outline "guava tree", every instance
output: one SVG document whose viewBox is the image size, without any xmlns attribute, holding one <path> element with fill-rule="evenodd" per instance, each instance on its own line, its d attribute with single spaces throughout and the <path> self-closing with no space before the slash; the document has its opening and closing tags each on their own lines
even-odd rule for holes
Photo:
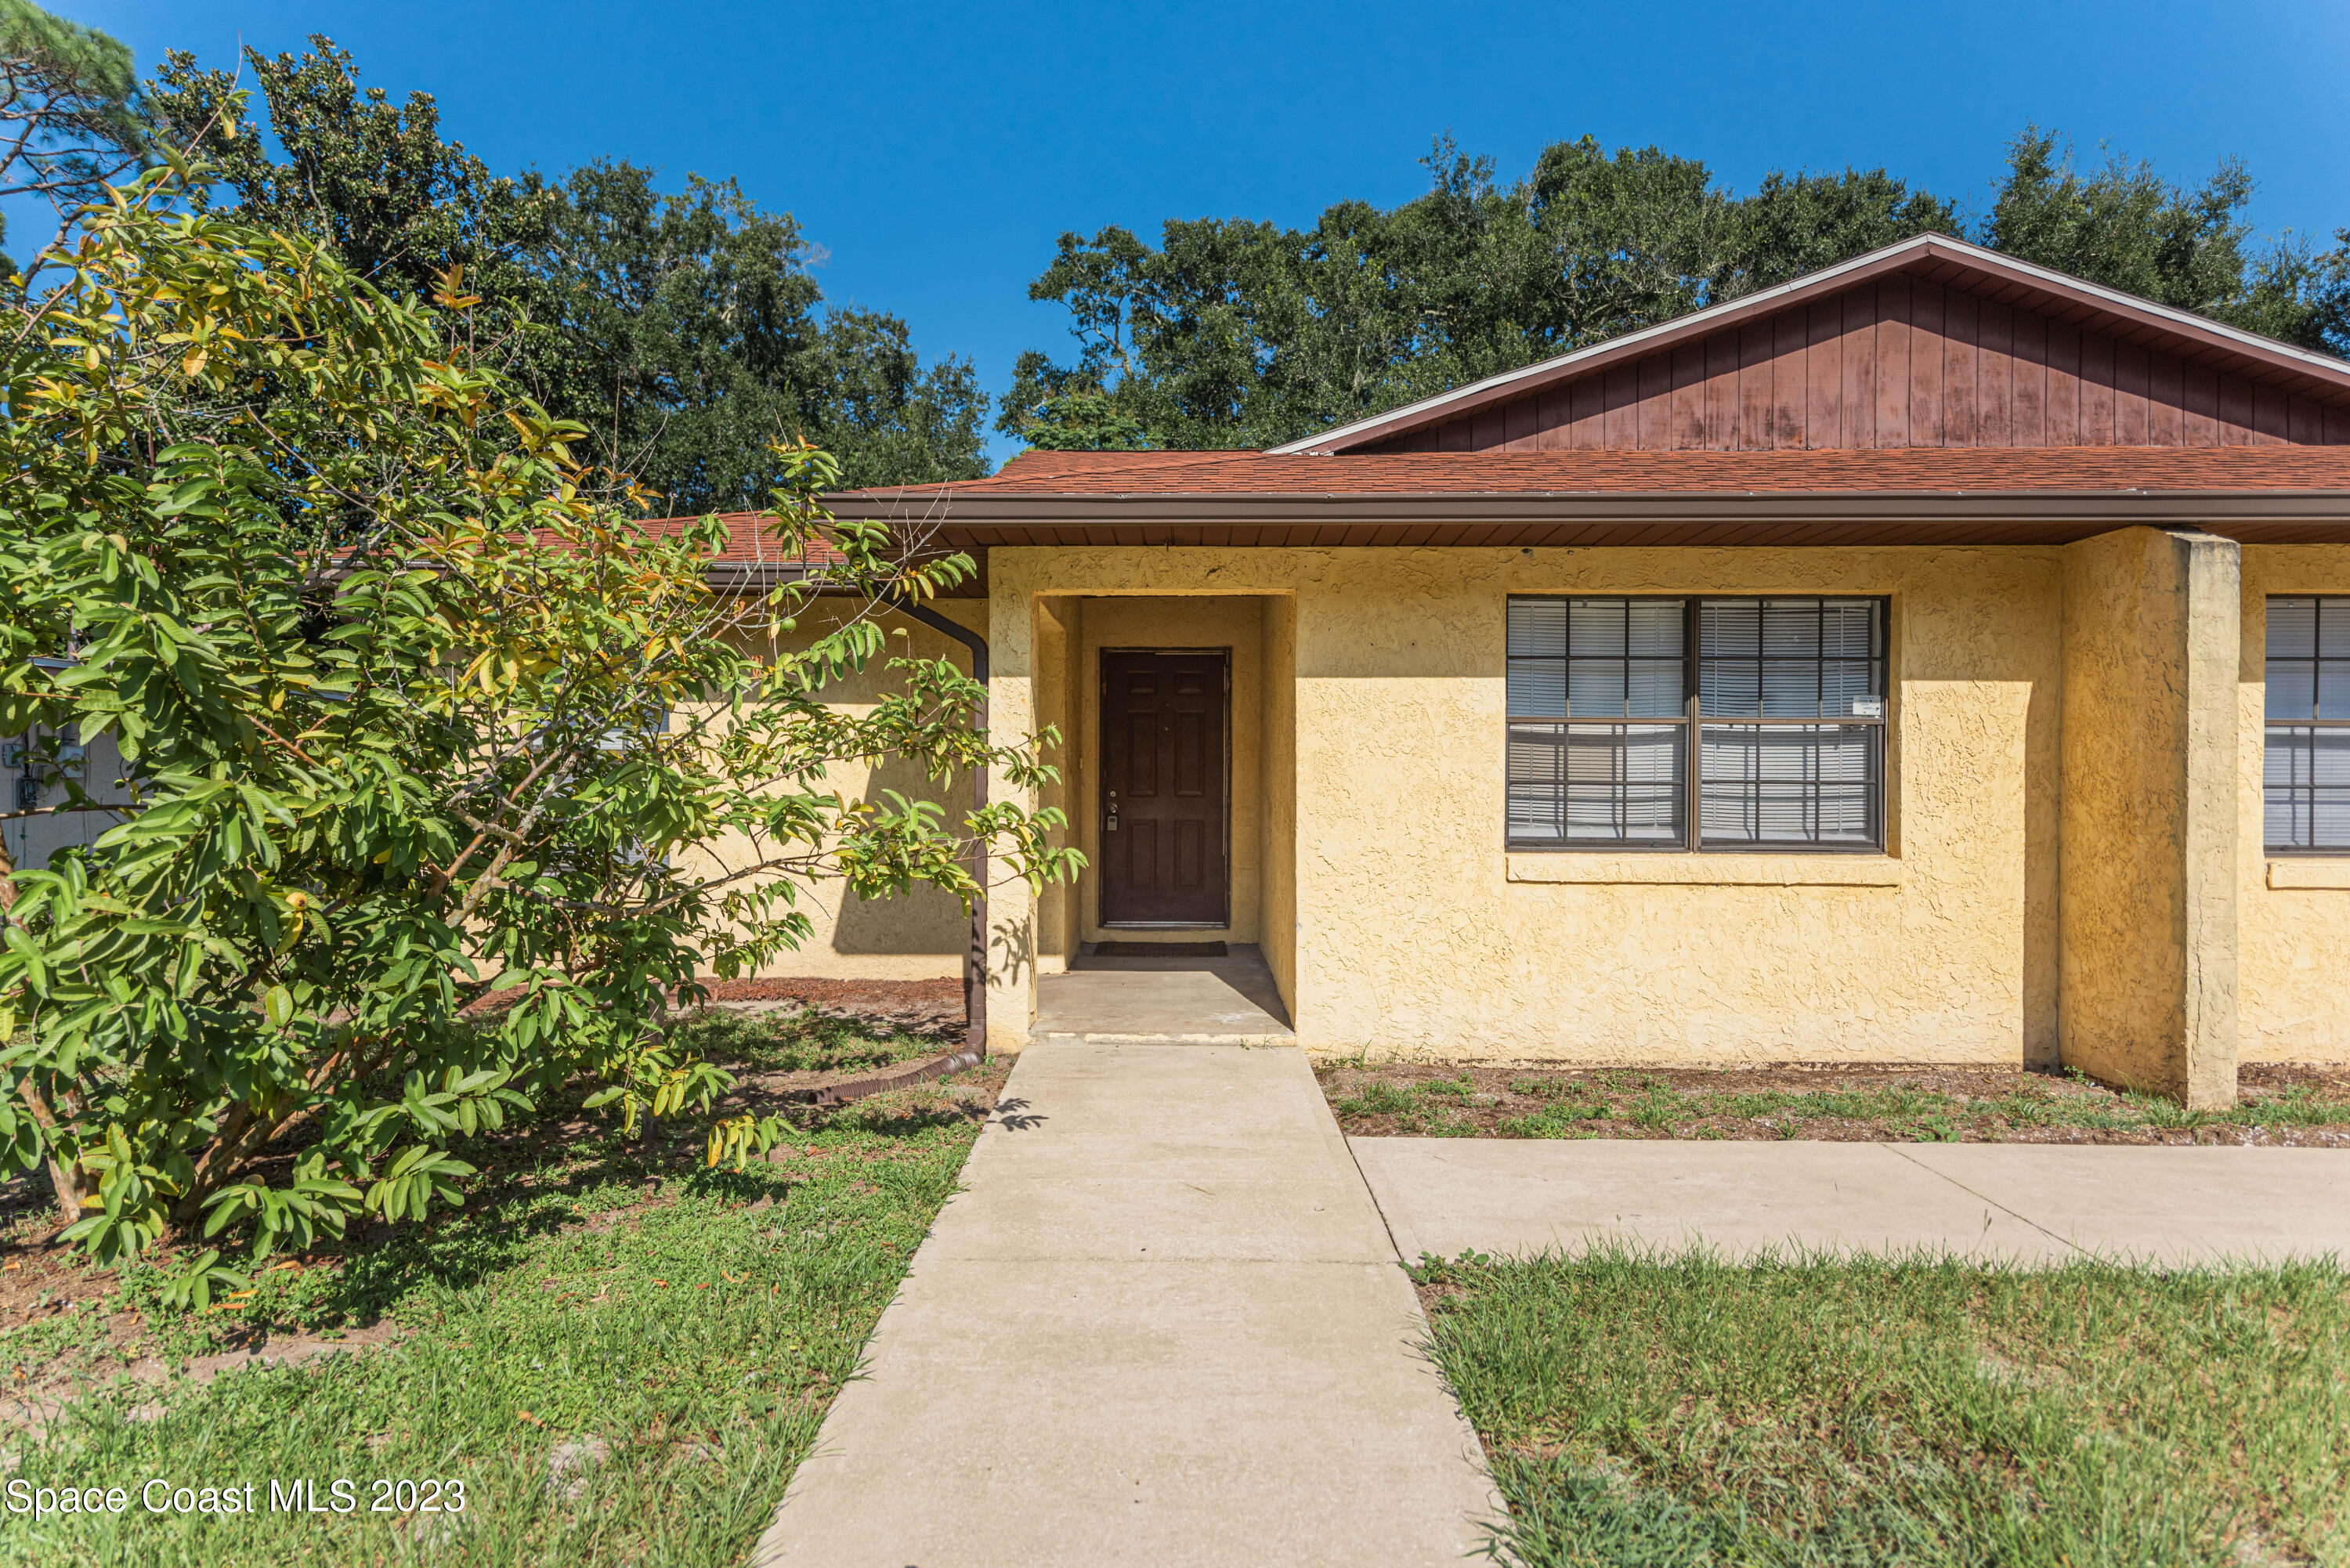
<svg viewBox="0 0 2350 1568">
<path fill-rule="evenodd" d="M 754 969 L 807 935 L 796 896 L 826 877 L 873 898 L 927 883 L 971 898 L 973 841 L 1038 886 L 1077 863 L 1049 842 L 1057 814 L 846 797 L 823 782 L 837 763 L 910 758 L 934 780 L 983 766 L 1038 783 L 1051 733 L 1001 749 L 971 722 L 983 693 L 949 663 L 893 656 L 869 612 L 795 633 L 819 589 L 851 606 L 931 596 L 971 571 L 960 556 L 911 563 L 881 528 L 832 522 L 815 503 L 835 472 L 821 452 L 790 449 L 767 548 L 790 560 L 820 537 L 841 557 L 819 577 L 747 596 L 713 591 L 706 569 L 723 525 L 639 526 L 651 500 L 573 460 L 577 437 L 470 357 L 463 279 L 450 276 L 432 305 L 380 294 L 315 243 L 171 208 L 196 171 L 165 167 L 87 213 L 44 296 L 9 300 L 0 495 L 0 733 L 119 742 L 130 800 L 93 846 L 39 869 L 0 867 L 0 1176 L 46 1167 L 80 1247 L 109 1262 L 182 1239 L 177 1290 L 195 1302 L 278 1247 L 307 1245 L 363 1214 L 410 1220 L 460 1197 L 458 1145 L 569 1080 L 627 1121 L 710 1106 L 727 1075 L 673 1050 L 660 1026 L 664 1007 L 699 974 Z M 827 707 L 827 682 L 879 659 L 896 676 L 876 706 Z M 776 1124 L 744 1114 L 709 1127 L 711 1161 L 764 1149 Z M 108 780 L 88 779 L 47 811 L 96 810 Z M 493 986 L 520 998 L 491 1022 L 459 1015 Z"/>
</svg>

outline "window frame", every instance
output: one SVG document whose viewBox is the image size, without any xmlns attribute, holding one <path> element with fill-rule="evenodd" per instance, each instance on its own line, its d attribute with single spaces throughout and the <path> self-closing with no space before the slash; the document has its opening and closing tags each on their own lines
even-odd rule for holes
<svg viewBox="0 0 2350 1568">
<path fill-rule="evenodd" d="M 1504 607 L 1503 844 L 1505 854 L 1661 855 L 1726 854 L 1885 856 L 1889 841 L 1893 706 L 1891 596 L 1830 592 L 1639 594 L 1572 591 L 1507 593 Z M 1822 602 L 1866 603 L 1874 607 L 1869 664 L 1881 671 L 1880 712 L 1875 716 L 1710 716 L 1700 713 L 1703 656 L 1700 619 L 1704 603 L 1754 603 L 1805 599 Z M 1508 606 L 1521 601 L 1570 603 L 1578 600 L 1679 604 L 1682 610 L 1682 702 L 1679 715 L 1572 718 L 1566 714 L 1530 715 L 1508 711 Z M 1554 726 L 1560 730 L 1612 724 L 1680 727 L 1681 789 L 1677 835 L 1674 842 L 1605 841 L 1522 843 L 1512 839 L 1508 803 L 1510 736 L 1521 725 Z M 1707 727 L 1720 729 L 1768 727 L 1849 728 L 1873 731 L 1873 836 L 1862 843 L 1707 841 L 1703 832 L 1703 745 Z M 1571 680 L 1572 655 L 1562 654 L 1562 683 Z M 1561 705 L 1572 706 L 1563 683 Z"/>
<path fill-rule="evenodd" d="M 2323 643 L 2324 610 L 2326 602 L 2350 603 L 2350 594 L 2313 592 L 2263 594 L 2262 602 L 2262 853 L 2264 858 L 2350 858 L 2350 843 L 2304 846 L 2274 844 L 2267 841 L 2266 824 L 2271 787 L 2267 779 L 2272 732 L 2281 730 L 2300 731 L 2350 730 L 2350 718 L 2325 719 L 2315 716 L 2324 667 L 2328 660 Z M 2314 607 L 2310 664 L 2313 680 L 2312 717 L 2280 719 L 2269 713 L 2270 662 L 2269 643 L 2272 607 L 2281 601 L 2309 600 Z M 2315 791 L 2313 754 L 2313 783 L 2309 785 L 2314 838 Z M 2285 787 L 2289 793 L 2296 787 L 2289 784 Z"/>
</svg>

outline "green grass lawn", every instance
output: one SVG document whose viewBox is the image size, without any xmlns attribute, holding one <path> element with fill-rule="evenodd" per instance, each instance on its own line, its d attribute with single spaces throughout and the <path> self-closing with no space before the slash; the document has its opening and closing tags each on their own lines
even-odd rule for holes
<svg viewBox="0 0 2350 1568">
<path fill-rule="evenodd" d="M 0 1511 L 0 1564 L 721 1564 L 743 1561 L 944 1199 L 975 1134 L 983 1088 L 951 1080 L 804 1117 L 785 1159 L 739 1175 L 702 1169 L 696 1147 L 627 1144 L 598 1127 L 551 1116 L 489 1151 L 465 1151 L 483 1169 L 460 1216 L 360 1240 L 309 1269 L 280 1269 L 234 1313 L 192 1320 L 158 1315 L 136 1271 L 110 1295 L 0 1334 L 0 1368 L 79 1364 L 90 1386 L 38 1438 L 0 1438 L 16 1457 L 0 1473 L 37 1486 L 120 1487 L 133 1494 L 128 1513 L 40 1521 Z M 216 1348 L 226 1324 L 253 1319 L 321 1331 L 390 1324 L 393 1341 L 286 1367 L 141 1386 L 119 1374 L 132 1355 L 196 1355 Z M 870 1040 L 850 1025 L 715 1019 L 690 1026 L 750 1068 L 777 1071 L 920 1055 L 921 1042 Z M 156 1517 L 135 1495 L 151 1477 L 194 1488 L 255 1486 L 253 1516 Z M 353 1512 L 269 1512 L 270 1481 L 314 1479 L 322 1505 L 338 1477 L 353 1482 Z M 394 1490 L 374 1512 L 378 1481 L 463 1481 L 463 1511 L 399 1511 L 424 1499 Z M 137 1345 L 123 1342 L 124 1308 L 144 1305 Z"/>
<path fill-rule="evenodd" d="M 1512 1513 L 1492 1542 L 1496 1558 L 1537 1568 L 1557 1565 L 2012 1565 L 2015 1568 L 2242 1568 L 2350 1562 L 2350 1277 L 2332 1263 L 2257 1271 L 2154 1272 L 2085 1263 L 2041 1272 L 1934 1261 L 1762 1261 L 1737 1266 L 1699 1255 L 1665 1261 L 1617 1251 L 1575 1260 L 1430 1263 L 1417 1271 L 1430 1309 L 1435 1353 L 1482 1438 Z"/>
</svg>

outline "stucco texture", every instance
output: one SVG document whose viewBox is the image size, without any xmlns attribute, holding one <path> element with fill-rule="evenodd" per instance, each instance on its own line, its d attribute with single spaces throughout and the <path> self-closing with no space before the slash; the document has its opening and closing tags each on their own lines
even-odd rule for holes
<svg viewBox="0 0 2350 1568">
<path fill-rule="evenodd" d="M 2241 631 L 2236 691 L 2236 786 L 2238 801 L 2239 1054 L 2247 1062 L 2350 1063 L 2350 857 L 2266 856 L 2262 819 L 2265 692 L 2266 598 L 2274 595 L 2350 595 L 2350 545 L 2247 545 L 2242 548 Z"/>
<path fill-rule="evenodd" d="M 1294 1002 L 1296 969 L 1296 821 L 1295 687 L 1296 605 L 1291 597 L 1269 597 L 1259 599 L 1264 666 L 1260 719 L 1262 795 L 1259 857 L 1263 877 L 1260 903 L 1261 950 L 1284 1002 Z"/>
<path fill-rule="evenodd" d="M 917 888 L 901 898 L 869 901 L 849 897 L 839 882 L 820 882 L 802 891 L 795 907 L 810 919 L 813 932 L 797 951 L 785 954 L 768 966 L 769 973 L 857 979 L 926 979 L 961 975 L 971 928 L 961 901 L 931 888 Z M 887 611 L 879 619 L 889 638 L 889 649 L 867 668 L 826 688 L 827 700 L 850 711 L 868 711 L 895 682 L 884 667 L 890 657 L 951 658 L 959 669 L 969 670 L 968 650 L 941 633 Z M 878 763 L 837 763 L 816 788 L 839 792 L 847 799 L 882 799 L 885 789 L 944 805 L 950 821 L 959 821 L 972 796 L 965 778 L 932 781 L 912 763 L 890 759 Z M 802 649 L 853 609 L 847 601 L 819 601 L 802 616 L 786 646 Z M 749 842 L 730 835 L 695 869 L 704 872 L 744 863 L 754 851 Z M 985 605 L 978 600 L 933 601 L 942 615 L 983 632 Z"/>
<path fill-rule="evenodd" d="M 1171 646 L 1215 646 L 1201 627 L 1232 624 L 1220 601 L 1255 599 L 1261 659 L 1295 667 L 1284 712 L 1261 695 L 1257 772 L 1269 780 L 1293 751 L 1295 826 L 1262 813 L 1257 861 L 1292 873 L 1288 888 L 1260 873 L 1258 929 L 1303 1042 L 1311 1050 L 1380 1056 L 1652 1061 L 2046 1060 L 2056 1043 L 2056 846 L 2064 557 L 2056 549 L 1249 550 L 999 546 L 990 561 L 996 733 L 1005 739 L 1038 722 L 1040 604 L 1083 595 L 1088 629 L 1104 597 L 1201 601 L 1149 610 Z M 1835 881 L 1772 873 L 1786 857 L 1621 856 L 1608 880 L 1544 880 L 1503 850 L 1504 599 L 1509 593 L 1884 594 L 1893 607 L 1887 855 L 1854 860 Z M 1016 1050 L 1030 1004 L 1038 909 L 1022 888 L 996 898 L 991 1035 Z M 1073 794 L 1090 816 L 1090 776 Z"/>
<path fill-rule="evenodd" d="M 2236 1072 L 2237 854 L 2240 828 L 2236 751 L 2240 598 L 2239 546 L 2225 538 L 2141 527 L 2116 531 L 2065 546 L 2061 912 L 2062 1060 L 2103 1080 L 2168 1094 L 2197 1107 L 2232 1104 Z"/>
</svg>

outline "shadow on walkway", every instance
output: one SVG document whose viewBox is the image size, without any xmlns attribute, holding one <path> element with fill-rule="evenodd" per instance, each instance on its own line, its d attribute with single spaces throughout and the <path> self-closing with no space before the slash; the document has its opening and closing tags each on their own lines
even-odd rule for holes
<svg viewBox="0 0 2350 1568">
<path fill-rule="evenodd" d="M 1204 1043 L 1290 1042 L 1295 1034 L 1272 974 L 1257 946 L 1233 945 L 1226 957 L 1106 957 L 1089 953 L 1072 959 L 1069 973 L 1040 977 L 1037 984 L 1038 1015 L 1032 1030 L 1032 1039 L 1169 1040 Z"/>
</svg>

